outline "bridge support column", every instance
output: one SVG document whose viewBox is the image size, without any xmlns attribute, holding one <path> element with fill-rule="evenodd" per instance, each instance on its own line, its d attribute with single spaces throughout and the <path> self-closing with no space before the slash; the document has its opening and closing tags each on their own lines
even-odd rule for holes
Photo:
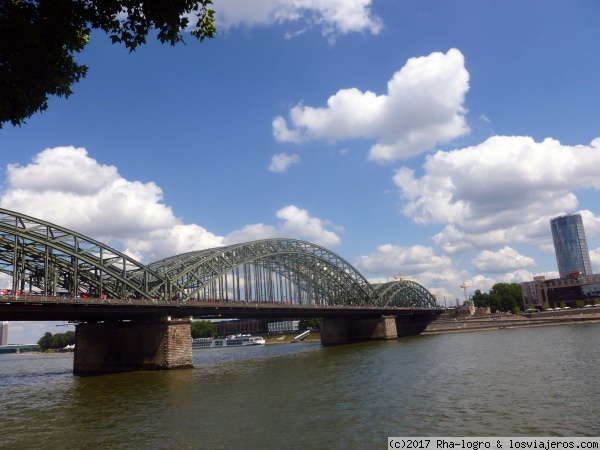
<svg viewBox="0 0 600 450">
<path fill-rule="evenodd" d="M 190 319 L 173 319 L 166 317 L 159 320 L 151 321 L 112 322 L 98 323 L 84 323 L 76 326 L 74 365 L 73 372 L 79 375 L 109 373 L 142 370 L 166 370 L 193 367 L 192 356 Z"/>
<path fill-rule="evenodd" d="M 424 331 L 431 322 L 431 321 L 435 319 L 438 313 L 429 315 L 425 314 L 421 315 L 417 318 L 413 316 L 397 316 L 396 318 L 397 336 L 406 336 L 417 335 Z"/>
<path fill-rule="evenodd" d="M 359 341 L 396 339 L 398 337 L 395 317 L 391 316 L 384 316 L 377 318 L 356 319 L 350 318 L 343 318 L 323 319 L 321 326 L 321 341 L 322 345 L 333 345 Z"/>
</svg>

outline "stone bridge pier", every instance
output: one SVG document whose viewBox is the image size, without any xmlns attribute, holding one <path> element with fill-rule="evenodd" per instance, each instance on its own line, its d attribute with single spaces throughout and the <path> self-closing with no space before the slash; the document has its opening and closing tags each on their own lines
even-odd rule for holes
<svg viewBox="0 0 600 450">
<path fill-rule="evenodd" d="M 396 325 L 396 320 L 394 316 L 381 316 L 383 317 L 369 318 L 324 318 L 321 323 L 321 345 L 333 345 L 342 344 L 359 341 L 374 340 L 384 340 L 395 339 L 398 337 Z"/>
<path fill-rule="evenodd" d="M 429 323 L 436 318 L 437 313 L 427 314 L 399 316 L 384 316 L 373 318 L 324 318 L 321 323 L 321 341 L 322 345 L 334 345 L 360 341 L 373 340 L 385 340 L 396 339 L 401 336 L 417 335 L 424 331 Z"/>
<path fill-rule="evenodd" d="M 73 372 L 78 375 L 98 374 L 142 370 L 160 370 L 186 368 L 193 368 L 191 340 L 190 319 L 172 318 L 167 316 L 150 321 L 120 321 L 97 323 L 83 323 L 76 326 L 75 339 L 74 367 Z"/>
</svg>

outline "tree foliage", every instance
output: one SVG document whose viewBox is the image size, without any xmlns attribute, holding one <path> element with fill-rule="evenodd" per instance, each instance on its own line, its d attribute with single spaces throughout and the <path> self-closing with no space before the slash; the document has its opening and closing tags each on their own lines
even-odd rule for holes
<svg viewBox="0 0 600 450">
<path fill-rule="evenodd" d="M 212 0 L 153 0 L 149 1 L 133 0 L 0 0 L 0 129 L 6 121 L 19 126 L 36 112 L 46 110 L 49 95 L 66 96 L 72 95 L 72 85 L 85 76 L 89 67 L 75 63 L 74 54 L 80 52 L 88 42 L 91 31 L 97 28 L 107 33 L 113 43 L 123 43 L 131 52 L 144 43 L 149 33 L 155 29 L 159 41 L 173 45 L 183 41 L 183 32 L 190 24 L 190 16 L 194 16 L 196 22 L 190 34 L 200 41 L 215 36 L 214 11 L 208 8 Z"/>
<path fill-rule="evenodd" d="M 512 312 L 517 312 L 523 310 L 523 303 L 520 283 L 496 283 L 491 289 L 489 294 L 483 293 L 479 290 L 476 290 L 472 298 L 476 307 L 490 307 L 491 311 Z"/>
<path fill-rule="evenodd" d="M 315 330 L 319 330 L 322 319 L 320 318 L 305 318 L 299 320 L 299 330 L 301 331 L 305 331 L 309 329 Z"/>
<path fill-rule="evenodd" d="M 471 298 L 472 298 L 475 307 L 482 307 L 484 308 L 490 306 L 490 301 L 489 294 L 485 293 L 482 293 L 481 290 L 476 290 L 472 296 Z"/>
<path fill-rule="evenodd" d="M 196 321 L 191 323 L 191 334 L 193 339 L 200 338 L 208 337 L 212 337 L 216 335 L 216 328 L 215 324 L 209 321 Z"/>
<path fill-rule="evenodd" d="M 42 351 L 46 351 L 50 349 L 62 349 L 68 345 L 73 345 L 75 342 L 75 332 L 71 331 L 67 331 L 66 333 L 57 333 L 53 335 L 49 332 L 46 332 L 42 338 L 38 341 L 38 345 Z"/>
</svg>

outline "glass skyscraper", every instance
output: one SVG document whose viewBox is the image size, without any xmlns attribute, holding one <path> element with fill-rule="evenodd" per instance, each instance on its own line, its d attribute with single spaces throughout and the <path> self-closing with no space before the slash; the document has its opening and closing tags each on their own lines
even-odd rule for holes
<svg viewBox="0 0 600 450">
<path fill-rule="evenodd" d="M 4 346 L 8 345 L 8 321 L 3 321 L 5 322 L 0 322 L 0 346 Z"/>
<path fill-rule="evenodd" d="M 553 239 L 560 278 L 565 278 L 571 273 L 576 271 L 583 275 L 593 275 L 589 254 L 582 218 L 580 214 L 574 214 L 572 215 L 566 215 L 554 218 L 550 221 Z"/>
</svg>

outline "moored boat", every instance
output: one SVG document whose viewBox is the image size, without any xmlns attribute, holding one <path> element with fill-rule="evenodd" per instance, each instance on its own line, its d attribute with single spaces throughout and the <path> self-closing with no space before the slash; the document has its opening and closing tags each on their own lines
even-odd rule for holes
<svg viewBox="0 0 600 450">
<path fill-rule="evenodd" d="M 192 349 L 203 348 L 210 348 L 233 347 L 257 345 L 264 345 L 265 341 L 263 337 L 259 336 L 252 336 L 248 334 L 243 335 L 241 334 L 227 336 L 226 338 L 197 338 L 192 340 Z"/>
</svg>

